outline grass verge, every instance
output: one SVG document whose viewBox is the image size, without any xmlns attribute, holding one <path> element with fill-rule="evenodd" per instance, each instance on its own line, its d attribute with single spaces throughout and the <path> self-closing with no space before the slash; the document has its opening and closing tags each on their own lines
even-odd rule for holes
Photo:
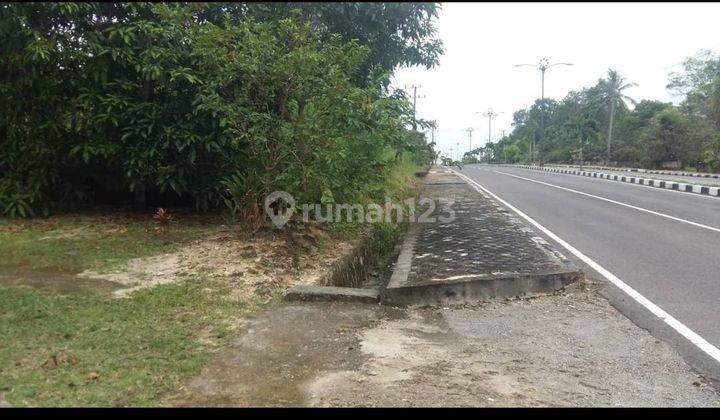
<svg viewBox="0 0 720 420">
<path fill-rule="evenodd" d="M 127 299 L 113 299 L 96 295 L 55 297 L 28 290 L 0 287 L 0 335 L 4 338 L 0 350 L 0 399 L 10 406 L 144 406 L 154 405 L 158 396 L 179 386 L 184 379 L 198 372 L 215 348 L 223 344 L 239 319 L 250 316 L 262 308 L 261 304 L 250 301 L 234 301 L 223 299 L 222 285 L 209 282 L 185 282 L 138 291 Z"/>
<path fill-rule="evenodd" d="M 393 256 L 393 248 L 407 227 L 407 220 L 402 219 L 400 223 L 392 222 L 367 223 L 349 222 L 335 222 L 330 225 L 330 229 L 340 237 L 349 238 L 363 234 L 367 236 L 370 242 L 370 246 L 373 251 L 368 265 L 378 268 L 386 266 Z M 408 214 L 408 208 L 403 200 L 417 198 L 423 186 L 422 179 L 430 168 L 425 165 L 419 165 L 407 159 L 401 159 L 398 164 L 392 170 L 385 184 L 379 187 L 387 198 L 403 207 L 404 214 Z M 423 212 L 416 208 L 416 216 Z"/>
<path fill-rule="evenodd" d="M 24 220 L 0 220 L 0 253 L 3 257 L 0 266 L 22 266 L 31 269 L 51 269 L 67 272 L 78 272 L 88 268 L 98 269 L 115 266 L 130 259 L 150 256 L 173 251 L 197 238 L 210 227 L 217 225 L 225 221 L 219 216 L 176 215 L 177 220 L 166 234 L 158 234 L 154 232 L 156 225 L 151 216 L 132 214 L 73 214 L 54 216 L 48 219 Z"/>
</svg>

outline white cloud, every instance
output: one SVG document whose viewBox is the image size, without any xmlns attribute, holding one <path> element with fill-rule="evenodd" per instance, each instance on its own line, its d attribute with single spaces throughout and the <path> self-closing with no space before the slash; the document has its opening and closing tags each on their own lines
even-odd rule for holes
<svg viewBox="0 0 720 420">
<path fill-rule="evenodd" d="M 395 85 L 401 87 L 415 83 L 422 86 L 419 92 L 427 97 L 418 101 L 418 116 L 437 120 L 439 125 L 436 135 L 439 150 L 447 153 L 458 141 L 462 152 L 468 151 L 467 127 L 474 126 L 473 147 L 486 142 L 488 135 L 487 119 L 476 113 L 491 107 L 504 113 L 493 119 L 493 141 L 497 140 L 502 129 L 509 130 L 513 111 L 529 106 L 540 95 L 540 72 L 530 67 L 513 67 L 519 63 L 536 63 L 542 57 L 573 63 L 573 67 L 559 66 L 546 71 L 545 96 L 559 100 L 570 91 L 593 85 L 611 66 L 639 86 L 628 91 L 634 99 L 673 100 L 666 87 L 669 72 L 680 69 L 681 61 L 701 49 L 720 50 L 720 41 L 717 36 L 717 19 L 720 14 L 720 4 L 687 3 L 585 4 L 551 3 L 547 4 L 465 3 L 444 3 L 437 26 L 446 51 L 435 69 L 407 68 L 396 71 Z"/>
</svg>

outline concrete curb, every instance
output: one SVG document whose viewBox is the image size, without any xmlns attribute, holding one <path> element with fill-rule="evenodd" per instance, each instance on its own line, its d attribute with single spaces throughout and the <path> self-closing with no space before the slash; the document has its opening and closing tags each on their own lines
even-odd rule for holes
<svg viewBox="0 0 720 420">
<path fill-rule="evenodd" d="M 288 290 L 283 298 L 288 301 L 337 301 L 348 302 L 371 303 L 377 303 L 381 300 L 379 290 L 343 287 L 304 285 L 296 285 Z"/>
<path fill-rule="evenodd" d="M 581 279 L 583 275 L 580 270 L 528 274 L 514 274 L 491 276 L 461 281 L 431 281 L 410 286 L 389 287 L 385 289 L 381 299 L 383 303 L 395 306 L 422 305 L 436 305 L 457 304 L 501 298 L 528 297 L 551 294 Z"/>
<path fill-rule="evenodd" d="M 415 245 L 421 227 L 416 223 L 412 223 L 406 231 L 399 255 L 391 276 L 386 287 L 386 290 L 404 282 L 408 278 L 412 264 L 412 259 Z M 383 293 L 383 301 L 385 295 Z"/>
<path fill-rule="evenodd" d="M 673 181 L 622 175 L 599 172 L 571 169 L 565 169 L 553 167 L 542 167 L 527 165 L 500 165 L 532 170 L 537 170 L 549 172 L 569 174 L 610 180 L 672 190 L 698 194 L 716 197 L 720 197 L 720 187 L 713 187 L 702 185 L 684 183 Z"/>
</svg>

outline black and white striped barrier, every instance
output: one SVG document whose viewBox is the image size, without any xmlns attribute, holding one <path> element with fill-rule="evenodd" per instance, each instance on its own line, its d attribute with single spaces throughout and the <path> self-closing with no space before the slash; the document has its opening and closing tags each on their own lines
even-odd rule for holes
<svg viewBox="0 0 720 420">
<path fill-rule="evenodd" d="M 635 168 L 620 168 L 601 166 L 596 166 L 586 165 L 585 167 L 589 169 L 596 170 L 625 171 L 623 172 L 637 172 L 641 173 L 665 175 L 685 176 L 720 179 L 720 174 L 713 173 L 691 172 L 647 169 Z M 548 164 L 547 167 L 574 168 L 570 165 Z"/>
<path fill-rule="evenodd" d="M 634 176 L 630 176 L 572 169 L 566 169 L 551 167 L 542 167 L 526 165 L 508 165 L 515 167 L 534 170 L 540 170 L 548 172 L 552 172 L 577 175 L 611 180 L 667 189 L 699 194 L 720 197 L 720 187 L 711 187 L 702 185 L 682 183 L 673 181 L 643 178 Z"/>
</svg>

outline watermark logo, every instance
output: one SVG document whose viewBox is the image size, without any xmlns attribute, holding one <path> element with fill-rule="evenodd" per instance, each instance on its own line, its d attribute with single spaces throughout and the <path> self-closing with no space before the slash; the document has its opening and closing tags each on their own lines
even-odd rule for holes
<svg viewBox="0 0 720 420">
<path fill-rule="evenodd" d="M 372 203 L 366 205 L 341 203 L 309 204 L 295 205 L 295 200 L 290 193 L 282 191 L 275 191 L 266 197 L 264 203 L 264 210 L 276 227 L 281 228 L 290 220 L 296 208 L 301 209 L 303 222 L 309 222 L 311 218 L 320 223 L 335 222 L 376 223 L 382 222 L 391 223 L 401 223 L 406 221 L 412 223 L 448 223 L 455 220 L 455 212 L 452 207 L 455 201 L 455 197 L 440 198 L 436 200 L 424 196 L 418 200 L 411 198 L 398 202 L 394 202 L 386 197 L 384 205 Z"/>
<path fill-rule="evenodd" d="M 264 209 L 266 213 L 277 228 L 281 228 L 289 221 L 293 214 L 295 209 L 295 201 L 292 195 L 284 191 L 274 191 L 265 198 L 264 203 Z"/>
</svg>

